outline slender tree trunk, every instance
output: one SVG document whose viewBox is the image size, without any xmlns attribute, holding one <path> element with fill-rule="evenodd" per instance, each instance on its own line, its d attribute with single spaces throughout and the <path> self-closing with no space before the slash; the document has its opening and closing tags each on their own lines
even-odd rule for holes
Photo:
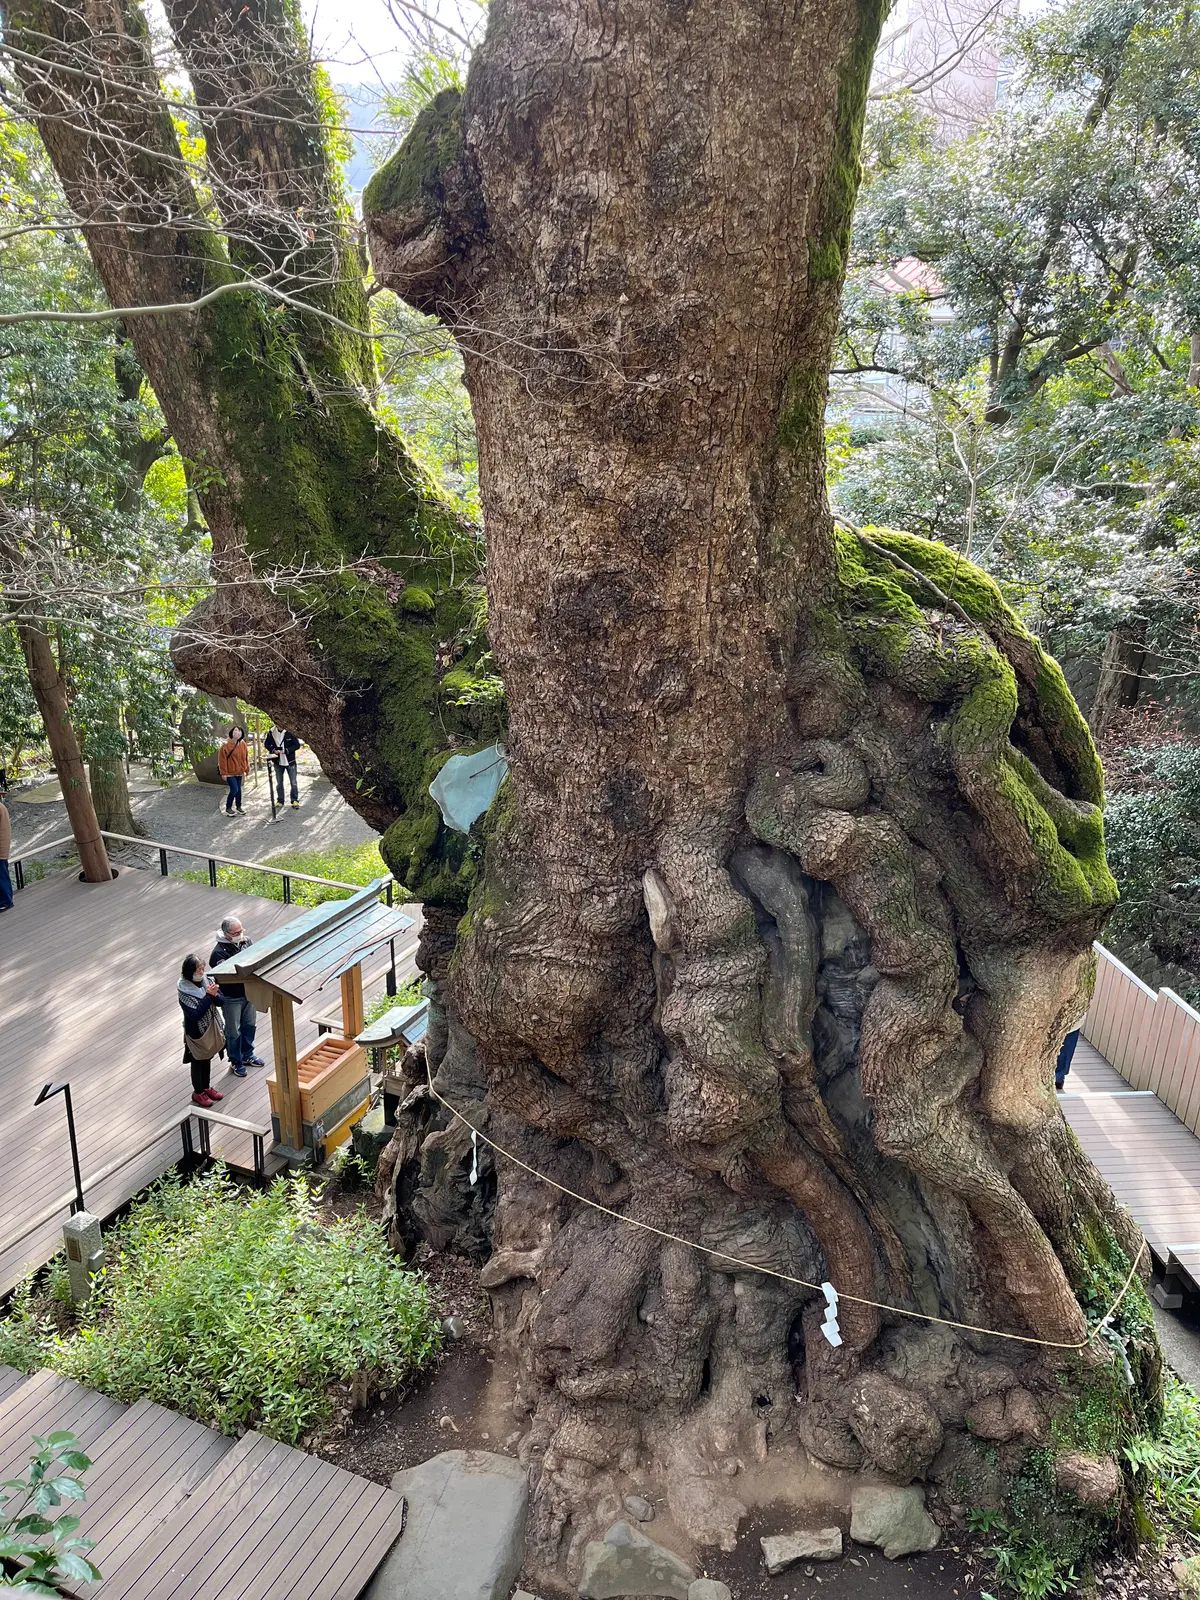
<svg viewBox="0 0 1200 1600">
<path fill-rule="evenodd" d="M 52 753 L 74 839 L 78 848 L 83 875 L 88 882 L 106 882 L 113 876 L 89 788 L 83 758 L 71 720 L 67 695 L 49 639 L 45 632 L 33 625 L 23 624 L 19 628 L 31 684 Z"/>
<path fill-rule="evenodd" d="M 146 22 L 134 0 L 99 0 L 84 7 L 58 0 L 0 0 L 7 38 L 27 52 L 18 71 L 110 302 L 117 307 L 188 302 L 241 281 L 260 282 L 313 308 L 312 315 L 269 296 L 237 292 L 188 315 L 130 319 L 126 330 L 184 457 L 213 547 L 213 591 L 174 634 L 173 656 L 184 678 L 217 696 L 236 696 L 300 731 L 349 802 L 380 830 L 392 828 L 390 852 L 423 900 L 459 904 L 473 870 L 464 843 L 446 836 L 428 789 L 448 743 L 472 739 L 479 721 L 462 689 L 487 641 L 467 637 L 478 557 L 474 532 L 439 501 L 401 443 L 371 412 L 377 382 L 362 278 L 365 264 L 329 153 L 328 132 L 291 0 L 172 0 L 167 12 L 203 113 L 210 193 L 197 197 L 154 71 Z M 452 666 L 457 676 L 444 694 L 439 682 Z"/>
<path fill-rule="evenodd" d="M 917 538 L 834 534 L 823 490 L 822 430 L 827 369 L 857 174 L 859 129 L 878 16 L 869 6 L 627 3 L 581 8 L 564 0 L 508 0 L 494 11 L 464 97 L 440 95 L 364 197 L 377 276 L 458 331 L 478 428 L 487 531 L 490 636 L 509 696 L 511 784 L 492 821 L 484 875 L 462 925 L 429 919 L 421 958 L 440 995 L 425 1054 L 436 1090 L 527 1165 L 497 1160 L 493 1250 L 483 1278 L 519 1358 L 538 1554 L 571 1570 L 631 1483 L 655 1486 L 684 1538 L 729 1546 L 747 1506 L 803 1458 L 945 1483 L 975 1470 L 971 1436 L 993 1440 L 1009 1473 L 1110 1358 L 1084 1339 L 1095 1271 L 1115 1296 L 1140 1242 L 1067 1130 L 1053 1092 L 1053 1057 L 1091 982 L 1091 942 L 1116 896 L 1103 859 L 1100 764 L 1059 670 L 971 564 Z M 470 1238 L 488 1201 L 465 1183 L 470 1144 L 429 1098 L 417 1097 L 392 1159 L 398 1200 L 432 1234 L 459 1205 Z M 1157 1390 L 1157 1354 L 1140 1285 L 1119 1317 L 1136 1378 L 1116 1412 L 1133 1428 Z M 823 1279 L 841 1292 L 841 1348 L 822 1337 Z M 1018 1336 L 1007 1342 L 949 1327 L 949 1319 Z"/>
<path fill-rule="evenodd" d="M 1139 700 L 1146 655 L 1146 627 L 1143 619 L 1135 619 L 1130 625 L 1112 630 L 1108 635 L 1101 659 L 1096 690 L 1088 720 L 1093 737 L 1098 740 L 1103 739 L 1121 712 L 1135 707 Z"/>
<path fill-rule="evenodd" d="M 1189 367 L 1187 379 L 1188 386 L 1194 388 L 1200 388 L 1200 333 L 1192 333 L 1189 342 Z"/>
<path fill-rule="evenodd" d="M 99 826 L 106 831 L 128 835 L 140 835 L 145 831 L 133 816 L 130 795 L 123 758 L 113 756 L 93 759 L 88 762 L 89 787 Z"/>
</svg>

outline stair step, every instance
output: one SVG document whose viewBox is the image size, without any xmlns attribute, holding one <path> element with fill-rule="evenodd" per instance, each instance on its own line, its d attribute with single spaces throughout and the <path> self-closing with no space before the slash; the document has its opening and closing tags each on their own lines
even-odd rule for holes
<svg viewBox="0 0 1200 1600">
<path fill-rule="evenodd" d="M 0 1481 L 23 1475 L 33 1450 L 33 1435 L 45 1436 L 59 1430 L 70 1430 L 85 1451 L 126 1411 L 127 1407 L 79 1384 L 73 1380 L 47 1370 L 41 1370 L 10 1391 L 0 1402 Z"/>
<path fill-rule="evenodd" d="M 7 1395 L 26 1381 L 26 1375 L 18 1370 L 8 1366 L 0 1365 L 0 1400 L 4 1399 Z"/>
<path fill-rule="evenodd" d="M 95 1542 L 89 1557 L 103 1574 L 116 1569 L 144 1543 L 149 1535 L 191 1494 L 234 1447 L 233 1439 L 145 1399 L 138 1401 L 99 1438 L 89 1452 L 92 1464 L 85 1477 L 87 1501 L 81 1512 L 81 1535 Z M 68 1593 L 85 1595 L 97 1592 L 95 1584 L 64 1585 Z"/>
<path fill-rule="evenodd" d="M 104 1582 L 87 1588 L 89 1600 L 303 1600 L 355 1600 L 402 1529 L 403 1501 L 393 1492 L 300 1451 L 251 1433 L 241 1438 L 215 1470 L 118 1567 L 102 1572 Z"/>
</svg>

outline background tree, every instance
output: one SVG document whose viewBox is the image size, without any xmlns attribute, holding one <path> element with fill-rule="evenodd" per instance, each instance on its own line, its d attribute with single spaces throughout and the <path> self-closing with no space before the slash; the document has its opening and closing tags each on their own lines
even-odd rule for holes
<svg viewBox="0 0 1200 1600">
<path fill-rule="evenodd" d="M 1103 856 L 1101 768 L 1061 674 L 982 572 L 948 549 L 907 535 L 835 533 L 823 486 L 824 399 L 857 180 L 860 130 L 880 10 L 873 5 L 622 4 L 583 10 L 565 0 L 512 0 L 495 12 L 464 89 L 439 92 L 365 196 L 376 277 L 455 330 L 473 403 L 488 540 L 488 635 L 508 703 L 511 786 L 475 835 L 450 841 L 423 788 L 454 739 L 483 744 L 469 681 L 486 648 L 469 588 L 449 588 L 472 549 L 376 418 L 359 262 L 323 150 L 324 119 L 290 10 L 183 0 L 167 4 L 206 138 L 203 169 L 179 146 L 138 14 L 105 0 L 83 18 L 42 0 L 5 0 L 6 40 L 109 297 L 117 307 L 194 303 L 187 317 L 123 315 L 203 503 L 219 581 L 205 615 L 227 646 L 175 658 L 204 687 L 233 681 L 296 724 L 366 816 L 390 823 L 384 853 L 428 905 L 421 958 L 438 994 L 426 1050 L 435 1088 L 528 1164 L 501 1161 L 486 1282 L 519 1353 L 537 1554 L 570 1567 L 629 1478 L 653 1482 L 686 1537 L 728 1546 L 746 1509 L 740 1465 L 807 1449 L 823 1461 L 950 1483 L 995 1461 L 1033 1518 L 1058 1518 L 1086 1554 L 1111 1522 L 1056 1486 L 1052 1448 L 1079 1443 L 1079 1414 L 1106 1416 L 1103 1451 L 1155 1420 L 1159 1360 L 1144 1294 L 1135 1282 L 1110 1321 L 1113 1345 L 1086 1335 L 1125 1284 L 1141 1243 L 1066 1128 L 1052 1092 L 1052 1055 L 1090 984 L 1090 944 L 1116 896 Z M 300 621 L 287 675 L 243 646 L 244 623 Z M 261 564 L 337 558 L 346 576 L 275 593 Z M 462 1134 L 440 1128 L 421 1153 L 452 1189 Z M 841 1291 L 841 1346 L 822 1337 L 823 1278 Z"/>
<path fill-rule="evenodd" d="M 835 503 L 853 522 L 910 526 L 969 554 L 998 578 L 1027 623 L 1063 661 L 1117 786 L 1132 784 L 1130 802 L 1112 813 L 1124 904 L 1105 937 L 1146 979 L 1197 990 L 1187 896 L 1167 910 L 1160 893 L 1172 870 L 1164 855 L 1150 871 L 1148 843 L 1165 837 L 1136 823 L 1148 806 L 1179 803 L 1163 773 L 1183 770 L 1195 728 L 1197 671 L 1195 566 L 1200 408 L 1195 358 L 1198 144 L 1194 21 L 1188 9 L 1088 0 L 1045 13 L 1011 34 L 1013 76 L 1005 100 L 967 136 L 946 146 L 910 99 L 875 105 L 868 137 L 868 177 L 856 223 L 855 251 L 836 362 L 855 422 L 836 466 Z M 884 376 L 897 410 L 864 427 L 862 413 L 875 403 L 853 388 Z M 1180 766 L 1158 758 L 1165 736 L 1180 742 Z"/>
</svg>

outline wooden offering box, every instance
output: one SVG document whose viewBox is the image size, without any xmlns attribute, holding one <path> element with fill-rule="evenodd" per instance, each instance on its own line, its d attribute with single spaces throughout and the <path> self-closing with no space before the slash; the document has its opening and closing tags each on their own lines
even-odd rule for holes
<svg viewBox="0 0 1200 1600">
<path fill-rule="evenodd" d="M 297 1058 L 296 1068 L 301 1107 L 303 1143 L 322 1160 L 321 1147 L 330 1151 L 345 1141 L 352 1125 L 364 1115 L 370 1101 L 370 1080 L 366 1050 L 352 1041 L 335 1035 L 327 1035 Z M 273 1127 L 277 1143 L 280 1137 L 278 1083 L 273 1072 L 268 1081 Z"/>
</svg>

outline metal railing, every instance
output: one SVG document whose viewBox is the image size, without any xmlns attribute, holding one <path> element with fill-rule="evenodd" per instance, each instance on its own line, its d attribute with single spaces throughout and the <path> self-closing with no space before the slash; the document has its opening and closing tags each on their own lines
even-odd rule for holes
<svg viewBox="0 0 1200 1600">
<path fill-rule="evenodd" d="M 287 869 L 267 862 L 253 862 L 146 838 L 125 835 L 108 830 L 100 830 L 102 838 L 158 852 L 160 876 L 169 877 L 169 856 L 177 855 L 207 862 L 209 886 L 218 887 L 218 866 L 226 866 L 276 875 L 282 879 L 284 903 L 292 904 L 292 882 L 302 882 L 354 892 L 363 886 Z M 32 847 L 12 857 L 10 863 L 13 873 L 14 889 L 19 890 L 25 887 L 24 862 L 75 842 L 72 835 L 66 835 Z M 389 874 L 385 881 L 385 898 L 388 905 L 393 904 L 395 880 Z"/>
<path fill-rule="evenodd" d="M 82 1180 L 79 1192 L 93 1191 L 156 1145 L 177 1132 L 180 1136 L 183 1159 L 193 1160 L 198 1156 L 209 1161 L 223 1159 L 212 1152 L 209 1125 L 213 1123 L 249 1134 L 253 1140 L 255 1177 L 260 1184 L 265 1178 L 265 1140 L 272 1132 L 271 1125 L 262 1126 L 226 1114 L 190 1107 L 181 1114 L 176 1114 L 133 1147 Z M 74 1212 L 78 1193 L 74 1188 L 48 1205 L 31 1219 L 22 1222 L 17 1230 L 0 1240 L 0 1257 L 17 1247 L 24 1239 L 55 1221 L 63 1211 Z M 198 1124 L 198 1143 L 193 1137 L 191 1125 L 193 1117 Z"/>
<path fill-rule="evenodd" d="M 186 1113 L 181 1117 L 177 1114 L 130 1150 L 115 1158 L 83 1180 L 81 1186 L 82 1192 L 95 1189 L 155 1145 L 176 1132 L 180 1132 L 185 1155 L 191 1144 L 190 1113 Z M 14 1248 L 30 1235 L 54 1221 L 61 1212 L 73 1210 L 77 1193 L 73 1188 L 37 1214 L 34 1218 L 22 1223 L 17 1231 L 0 1240 L 0 1257 Z"/>
</svg>

